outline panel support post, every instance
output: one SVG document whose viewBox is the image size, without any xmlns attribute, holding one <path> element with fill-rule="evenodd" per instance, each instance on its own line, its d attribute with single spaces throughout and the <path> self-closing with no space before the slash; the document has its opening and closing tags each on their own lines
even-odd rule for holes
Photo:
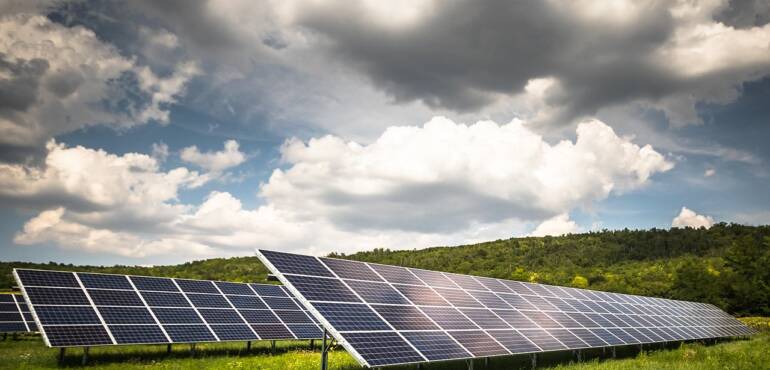
<svg viewBox="0 0 770 370">
<path fill-rule="evenodd" d="M 18 340 L 18 333 L 14 332 L 13 334 L 12 332 L 12 340 L 14 340 L 14 341 Z"/>
<path fill-rule="evenodd" d="M 489 365 L 489 359 L 490 358 L 486 357 L 484 359 L 484 366 L 486 369 Z"/>
<path fill-rule="evenodd" d="M 474 368 L 474 363 L 473 359 L 468 359 L 467 362 L 467 369 L 469 370 L 473 370 Z"/>
<path fill-rule="evenodd" d="M 537 365 L 537 355 L 538 354 L 535 353 L 531 354 L 531 366 L 533 370 L 536 369 Z"/>
<path fill-rule="evenodd" d="M 640 352 L 643 352 L 644 350 L 644 344 L 640 344 L 639 346 Z"/>
<path fill-rule="evenodd" d="M 271 354 L 275 354 L 276 342 L 275 340 L 271 340 Z"/>
<path fill-rule="evenodd" d="M 611 348 L 612 352 L 612 357 L 613 359 L 616 358 L 616 347 L 613 347 Z"/>
<path fill-rule="evenodd" d="M 314 339 L 310 339 L 309 346 L 311 351 L 315 350 L 314 349 Z"/>
<path fill-rule="evenodd" d="M 327 335 L 327 331 L 328 330 L 324 329 L 322 341 L 321 354 L 321 370 L 328 370 L 328 356 Z"/>
<path fill-rule="evenodd" d="M 195 355 L 196 348 L 196 344 L 195 343 L 191 343 L 193 344 L 190 344 L 190 349 L 191 355 Z"/>
<path fill-rule="evenodd" d="M 59 352 L 58 359 L 58 364 L 60 365 L 62 364 L 64 360 L 65 352 L 66 348 L 65 347 L 61 347 Z"/>
<path fill-rule="evenodd" d="M 247 341 L 246 352 L 247 350 L 247 352 L 251 350 L 252 343 L 251 341 Z"/>
<path fill-rule="evenodd" d="M 7 338 L 7 333 L 3 333 L 3 340 L 4 342 Z"/>
<path fill-rule="evenodd" d="M 89 347 L 84 347 L 83 350 L 82 365 L 86 365 L 88 361 L 89 355 Z"/>
<path fill-rule="evenodd" d="M 577 359 L 578 363 L 582 362 L 582 350 L 578 349 L 577 352 Z"/>
<path fill-rule="evenodd" d="M 168 343 L 170 344 L 167 344 L 167 348 L 166 353 L 168 355 L 170 355 L 172 351 L 172 344 Z"/>
</svg>

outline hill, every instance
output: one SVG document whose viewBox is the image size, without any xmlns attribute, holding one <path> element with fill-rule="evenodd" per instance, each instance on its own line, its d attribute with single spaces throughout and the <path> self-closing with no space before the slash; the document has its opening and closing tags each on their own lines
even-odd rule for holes
<svg viewBox="0 0 770 370">
<path fill-rule="evenodd" d="M 464 246 L 430 248 L 418 250 L 396 251 L 380 249 L 348 255 L 330 254 L 334 257 L 495 277 L 609 291 L 709 302 L 737 315 L 770 315 L 770 226 L 746 226 L 734 224 L 718 224 L 708 229 L 664 229 L 604 231 L 553 237 L 514 238 Z M 12 286 L 11 268 L 16 267 L 105 272 L 235 281 L 264 282 L 267 272 L 255 256 L 224 259 L 212 259 L 170 266 L 145 267 L 129 266 L 98 267 L 51 263 L 45 264 L 14 262 L 0 262 L 0 289 Z"/>
</svg>

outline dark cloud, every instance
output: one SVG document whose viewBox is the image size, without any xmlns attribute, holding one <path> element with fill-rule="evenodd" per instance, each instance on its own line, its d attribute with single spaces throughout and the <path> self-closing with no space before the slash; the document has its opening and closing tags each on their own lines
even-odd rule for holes
<svg viewBox="0 0 770 370">
<path fill-rule="evenodd" d="M 37 101 L 39 92 L 40 80 L 49 67 L 48 61 L 42 59 L 22 60 L 13 61 L 6 55 L 0 52 L 0 73 L 10 77 L 4 78 L 0 78 L 0 112 L 7 114 L 13 114 L 14 111 L 24 111 Z"/>
<path fill-rule="evenodd" d="M 352 6 L 344 8 L 309 8 L 301 17 L 301 25 L 326 36 L 333 44 L 333 52 L 352 62 L 398 102 L 420 100 L 432 107 L 447 108 L 458 111 L 474 111 L 493 101 L 495 94 L 512 94 L 521 91 L 529 79 L 554 76 L 564 81 L 569 93 L 564 95 L 585 110 L 618 98 L 616 87 L 622 84 L 627 91 L 635 88 L 624 84 L 628 82 L 629 66 L 638 66 L 641 71 L 655 74 L 654 68 L 638 61 L 668 38 L 673 28 L 673 22 L 667 9 L 661 6 L 650 6 L 641 10 L 637 20 L 619 28 L 610 22 L 602 23 L 579 22 L 568 10 L 556 8 L 547 1 L 460 1 L 436 7 L 434 11 L 413 25 L 396 29 L 379 28 L 362 9 Z M 608 85 L 585 84 L 585 76 L 600 75 L 609 69 L 626 72 L 604 77 Z M 639 79 L 646 80 L 645 72 Z"/>
<path fill-rule="evenodd" d="M 743 28 L 760 27 L 770 23 L 770 3 L 766 0 L 730 0 L 728 4 L 720 12 L 715 15 L 714 19 L 727 25 L 739 28 Z"/>
</svg>

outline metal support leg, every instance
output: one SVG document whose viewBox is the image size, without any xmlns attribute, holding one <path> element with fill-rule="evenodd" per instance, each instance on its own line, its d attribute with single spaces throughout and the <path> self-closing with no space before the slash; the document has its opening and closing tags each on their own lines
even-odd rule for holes
<svg viewBox="0 0 770 370">
<path fill-rule="evenodd" d="M 321 354 L 321 370 L 328 370 L 328 356 L 327 337 L 327 333 L 326 329 L 324 329 L 322 341 Z"/>
<path fill-rule="evenodd" d="M 612 352 L 612 357 L 613 359 L 616 358 L 616 347 L 613 347 L 611 348 Z"/>
<path fill-rule="evenodd" d="M 18 341 L 18 333 L 14 332 L 12 335 L 12 340 L 16 341 L 17 339 Z"/>
<path fill-rule="evenodd" d="M 581 362 L 582 362 L 582 350 L 577 350 L 577 359 L 578 363 Z"/>
<path fill-rule="evenodd" d="M 314 349 L 314 339 L 310 339 L 310 341 L 309 346 L 311 351 L 315 350 Z"/>
<path fill-rule="evenodd" d="M 190 351 L 192 356 L 194 356 L 196 351 L 196 344 L 194 343 L 193 342 L 190 346 Z"/>
<path fill-rule="evenodd" d="M 531 366 L 533 370 L 536 369 L 537 365 L 537 355 L 538 354 L 535 353 L 531 354 Z"/>
<path fill-rule="evenodd" d="M 272 340 L 271 343 L 271 354 L 274 354 L 275 352 L 276 345 L 276 341 L 274 340 Z"/>
<path fill-rule="evenodd" d="M 166 354 L 169 355 L 171 354 L 172 350 L 172 344 L 167 344 Z"/>
<path fill-rule="evenodd" d="M 251 350 L 252 343 L 251 341 L 247 341 L 247 345 L 246 350 L 247 352 Z"/>
<path fill-rule="evenodd" d="M 58 364 L 62 364 L 64 359 L 65 353 L 66 348 L 65 347 L 61 347 L 59 352 L 58 359 Z"/>
<path fill-rule="evenodd" d="M 83 351 L 82 364 L 82 365 L 86 365 L 88 361 L 89 355 L 89 347 L 84 347 Z"/>
<path fill-rule="evenodd" d="M 643 352 L 644 350 L 644 344 L 640 344 L 639 346 L 640 352 Z"/>
<path fill-rule="evenodd" d="M 469 370 L 473 370 L 474 368 L 474 363 L 473 359 L 468 359 L 467 362 L 467 369 Z"/>
<path fill-rule="evenodd" d="M 489 365 L 489 359 L 490 358 L 486 357 L 484 359 L 484 366 L 486 369 Z"/>
</svg>

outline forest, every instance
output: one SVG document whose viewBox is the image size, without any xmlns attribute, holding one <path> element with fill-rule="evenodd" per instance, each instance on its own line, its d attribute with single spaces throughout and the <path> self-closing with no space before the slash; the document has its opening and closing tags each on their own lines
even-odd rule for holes
<svg viewBox="0 0 770 370">
<path fill-rule="evenodd" d="M 392 250 L 379 248 L 349 255 L 331 253 L 331 257 L 423 268 L 428 269 L 617 292 L 708 302 L 739 316 L 770 315 L 770 226 L 750 226 L 720 223 L 708 229 L 676 228 L 666 229 L 601 231 L 555 237 L 527 237 L 493 241 L 465 246 L 435 247 L 417 250 Z M 14 267 L 104 272 L 247 282 L 265 282 L 267 271 L 255 256 L 203 260 L 176 265 L 150 267 L 128 266 L 81 266 L 53 263 L 0 262 L 0 289 L 8 289 L 14 284 L 11 271 Z"/>
</svg>

